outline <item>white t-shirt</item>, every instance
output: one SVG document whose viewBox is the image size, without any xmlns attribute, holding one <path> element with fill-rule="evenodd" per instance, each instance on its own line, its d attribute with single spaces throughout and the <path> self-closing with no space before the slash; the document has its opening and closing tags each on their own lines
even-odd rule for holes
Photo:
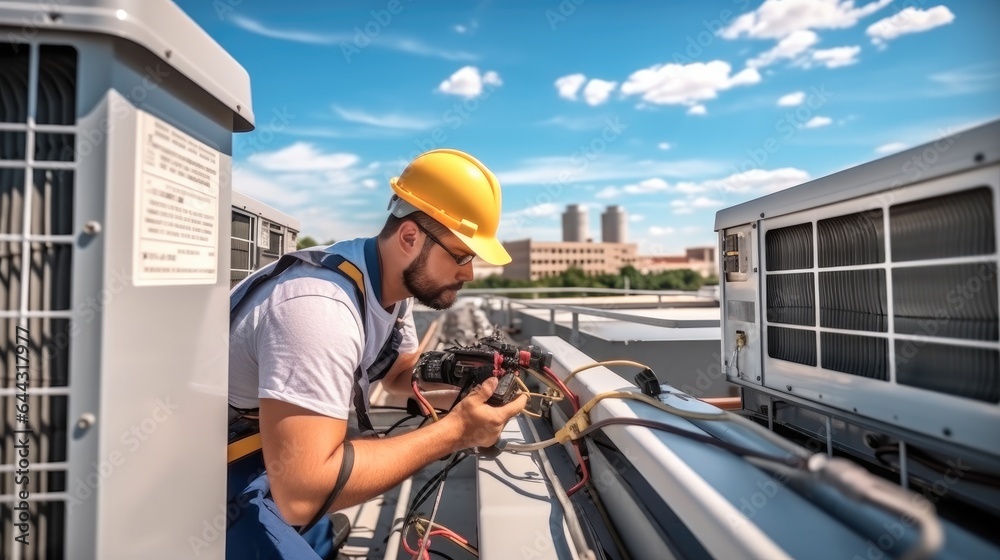
<svg viewBox="0 0 1000 560">
<path fill-rule="evenodd" d="M 353 286 L 340 274 L 325 268 L 297 262 L 278 277 L 264 281 L 246 296 L 237 309 L 230 326 L 229 371 L 229 403 L 238 408 L 258 408 L 260 398 L 270 398 L 296 405 L 333 418 L 348 419 L 353 399 L 354 372 L 360 364 L 365 371 L 373 362 L 393 329 L 401 302 L 395 304 L 390 313 L 382 307 L 372 280 L 379 275 L 377 257 L 371 265 L 377 270 L 369 271 L 366 261 L 364 246 L 369 239 L 357 239 L 334 244 L 333 250 L 357 266 L 364 275 L 368 326 L 367 335 L 363 329 Z M 411 304 L 404 319 L 403 338 L 398 350 L 400 354 L 413 352 L 418 345 Z M 367 400 L 368 380 L 365 374 L 361 384 Z"/>
</svg>

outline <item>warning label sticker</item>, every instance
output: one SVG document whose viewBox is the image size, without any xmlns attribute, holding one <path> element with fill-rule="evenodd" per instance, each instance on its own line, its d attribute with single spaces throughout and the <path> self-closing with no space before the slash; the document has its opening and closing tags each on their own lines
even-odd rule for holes
<svg viewBox="0 0 1000 560">
<path fill-rule="evenodd" d="M 220 153 L 165 122 L 145 112 L 138 111 L 137 150 L 138 164 L 136 181 L 134 285 L 215 284 L 218 275 L 219 191 Z"/>
</svg>

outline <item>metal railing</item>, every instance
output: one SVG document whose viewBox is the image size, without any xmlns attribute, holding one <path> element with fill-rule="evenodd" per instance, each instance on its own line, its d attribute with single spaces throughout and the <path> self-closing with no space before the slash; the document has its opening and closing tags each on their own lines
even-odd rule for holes
<svg viewBox="0 0 1000 560">
<path fill-rule="evenodd" d="M 461 296 L 479 296 L 483 298 L 487 307 L 492 310 L 493 301 L 499 301 L 506 312 L 506 322 L 508 326 L 513 324 L 514 307 L 549 310 L 549 335 L 555 335 L 557 331 L 556 312 L 571 313 L 570 342 L 576 345 L 579 341 L 579 315 L 591 316 L 639 324 L 668 328 L 676 328 L 682 325 L 689 328 L 706 327 L 716 327 L 720 325 L 720 319 L 687 319 L 680 321 L 676 319 L 651 317 L 598 308 L 545 302 L 536 303 L 520 298 L 512 298 L 499 294 L 510 293 L 599 293 L 621 295 L 657 295 L 657 308 L 662 307 L 662 296 L 689 296 L 717 302 L 717 296 L 710 296 L 700 292 L 675 290 L 628 290 L 612 288 L 590 288 L 570 287 L 566 288 L 510 288 L 488 289 L 462 289 Z"/>
</svg>

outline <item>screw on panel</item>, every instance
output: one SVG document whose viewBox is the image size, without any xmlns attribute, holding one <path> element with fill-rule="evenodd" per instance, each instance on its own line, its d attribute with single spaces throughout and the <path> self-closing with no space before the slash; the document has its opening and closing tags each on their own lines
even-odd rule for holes
<svg viewBox="0 0 1000 560">
<path fill-rule="evenodd" d="M 99 222 L 91 220 L 86 222 L 83 226 L 83 233 L 90 235 L 96 235 L 101 232 L 101 226 Z"/>
<path fill-rule="evenodd" d="M 763 214 L 762 212 L 760 215 L 760 218 L 764 218 L 765 216 L 764 212 Z"/>
<path fill-rule="evenodd" d="M 756 376 L 756 380 L 759 381 L 761 380 L 761 378 L 758 374 L 758 376 Z"/>
<path fill-rule="evenodd" d="M 792 386 L 790 385 L 786 385 L 786 390 L 788 391 L 792 391 Z"/>
<path fill-rule="evenodd" d="M 81 430 L 86 430 L 96 422 L 96 416 L 92 413 L 85 413 L 80 416 L 77 422 L 77 427 Z"/>
<path fill-rule="evenodd" d="M 943 435 L 947 437 L 950 437 L 952 434 L 950 428 L 945 427 L 943 430 Z"/>
<path fill-rule="evenodd" d="M 983 153 L 977 153 L 974 157 L 974 161 L 977 163 L 982 163 L 985 159 L 985 157 Z"/>
</svg>

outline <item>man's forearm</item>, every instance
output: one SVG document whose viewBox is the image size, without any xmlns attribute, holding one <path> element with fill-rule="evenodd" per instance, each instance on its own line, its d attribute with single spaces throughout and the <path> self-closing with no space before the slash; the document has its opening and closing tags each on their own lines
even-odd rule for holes
<svg viewBox="0 0 1000 560">
<path fill-rule="evenodd" d="M 355 451 L 354 466 L 347 484 L 334 504 L 333 510 L 342 509 L 366 501 L 387 491 L 427 465 L 460 448 L 460 438 L 449 422 L 442 421 L 392 438 L 351 440 Z M 317 509 L 327 497 L 323 496 L 317 505 Z M 336 469 L 330 487 L 336 482 Z M 339 470 L 339 459 L 335 468 Z"/>
</svg>

